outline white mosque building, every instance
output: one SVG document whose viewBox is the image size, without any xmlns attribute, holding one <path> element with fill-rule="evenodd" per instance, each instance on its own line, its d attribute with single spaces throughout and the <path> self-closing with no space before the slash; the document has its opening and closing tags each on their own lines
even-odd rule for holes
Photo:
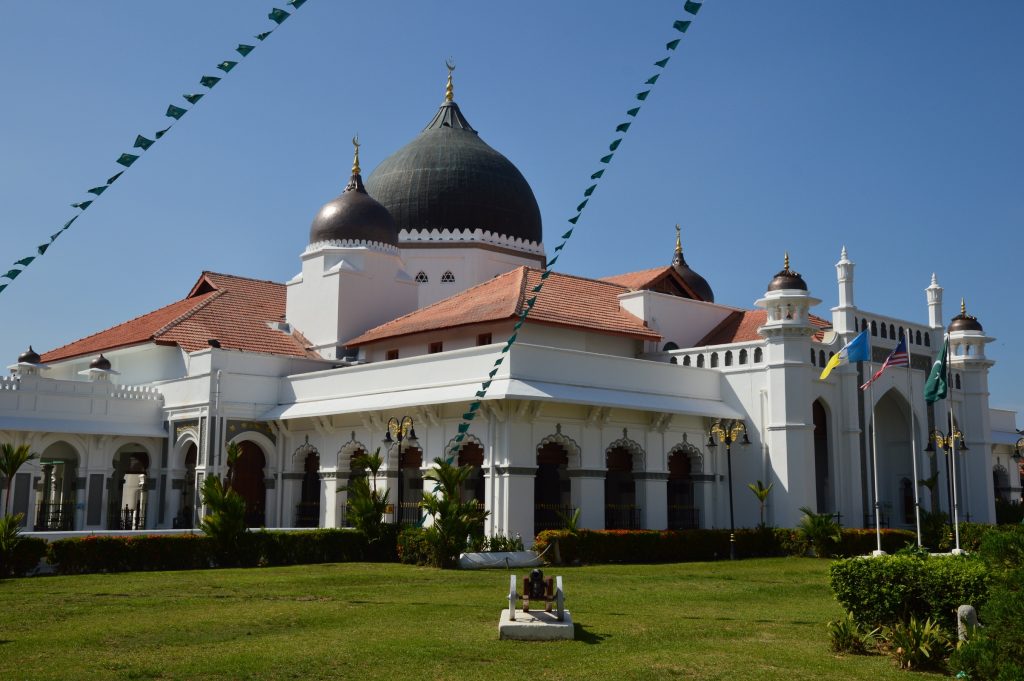
<svg viewBox="0 0 1024 681">
<path fill-rule="evenodd" d="M 448 451 L 477 470 L 466 491 L 487 508 L 487 531 L 532 538 L 538 530 L 560 526 L 559 514 L 578 507 L 583 528 L 728 528 L 732 486 L 737 527 L 759 522 L 758 501 L 744 489 L 749 482 L 774 483 L 765 520 L 778 527 L 798 524 L 801 506 L 835 514 L 844 526 L 870 526 L 873 503 L 872 441 L 877 442 L 878 490 L 885 525 L 910 528 L 914 525 L 911 431 L 915 440 L 919 479 L 938 474 L 935 492 L 921 496 L 923 508 L 948 511 L 951 499 L 949 457 L 925 452 L 933 429 L 949 431 L 949 408 L 965 445 L 954 461 L 961 519 L 993 523 L 995 496 L 1019 502 L 1021 489 L 1015 413 L 989 407 L 987 344 L 993 340 L 964 309 L 949 324 L 953 383 L 947 399 L 926 406 L 922 387 L 947 330 L 942 291 L 933 276 L 922 301 L 922 321 L 902 320 L 856 306 L 853 263 L 844 248 L 837 264 L 837 294 L 830 315 L 788 263 L 738 307 L 715 302 L 711 284 L 687 265 L 678 235 L 673 255 L 657 245 L 651 259 L 666 265 L 594 280 L 553 272 L 481 400 L 477 395 L 546 265 L 540 211 L 527 181 L 511 162 L 483 141 L 452 99 L 450 83 L 446 99 L 422 133 L 379 165 L 363 185 L 357 155 L 348 187 L 316 213 L 296 275 L 284 284 L 204 271 L 184 297 L 150 313 L 39 355 L 29 348 L 0 380 L 0 442 L 27 443 L 38 455 L 13 480 L 11 505 L 37 531 L 189 528 L 198 521 L 198 488 L 205 476 L 226 474 L 226 444 L 238 443 L 244 452 L 233 474 L 253 527 L 344 527 L 347 482 L 355 455 L 382 447 L 393 520 L 416 521 L 426 468 Z M 818 377 L 827 359 L 864 328 L 869 332 L 874 362 L 842 366 L 821 382 Z M 890 369 L 868 394 L 857 389 L 905 335 L 912 369 Z M 743 423 L 748 444 L 708 446 L 713 425 Z M 414 431 L 383 444 L 390 418 L 411 418 Z M 462 416 L 477 399 L 483 402 L 465 438 L 456 443 Z"/>
</svg>

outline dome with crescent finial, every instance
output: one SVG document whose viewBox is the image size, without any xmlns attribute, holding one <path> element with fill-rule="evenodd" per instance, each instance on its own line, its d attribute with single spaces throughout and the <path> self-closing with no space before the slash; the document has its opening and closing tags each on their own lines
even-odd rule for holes
<svg viewBox="0 0 1024 681">
<path fill-rule="evenodd" d="M 948 328 L 949 333 L 960 331 L 970 331 L 983 332 L 983 328 L 976 317 L 967 313 L 964 299 L 961 299 L 961 305 L 960 314 L 953 318 Z"/>
<path fill-rule="evenodd" d="M 541 216 L 533 191 L 520 171 L 507 158 L 484 142 L 469 123 L 454 100 L 451 77 L 454 66 L 449 63 L 449 75 L 444 102 L 423 131 L 409 143 L 381 162 L 367 180 L 367 189 L 392 213 L 399 230 L 409 231 L 476 230 L 533 243 L 542 242 Z"/>
<path fill-rule="evenodd" d="M 710 285 L 704 277 L 699 274 L 688 265 L 682 252 L 680 226 L 676 224 L 676 243 L 672 266 L 675 271 L 698 297 L 703 302 L 714 303 L 714 294 Z"/>
<path fill-rule="evenodd" d="M 784 257 L 784 268 L 776 274 L 769 284 L 767 289 L 768 291 L 789 290 L 800 290 L 807 291 L 808 287 L 802 276 L 790 268 L 788 251 Z"/>
<path fill-rule="evenodd" d="M 398 246 L 398 230 L 391 214 L 384 206 L 369 195 L 363 183 L 359 161 L 359 141 L 354 137 L 353 142 L 355 148 L 351 179 L 344 190 L 338 197 L 324 204 L 312 222 L 309 239 L 310 244 L 335 241 L 375 243 L 393 246 Z"/>
<path fill-rule="evenodd" d="M 41 364 L 41 357 L 37 352 L 33 350 L 32 346 L 30 345 L 27 351 L 21 353 L 18 358 L 18 363 Z"/>
</svg>

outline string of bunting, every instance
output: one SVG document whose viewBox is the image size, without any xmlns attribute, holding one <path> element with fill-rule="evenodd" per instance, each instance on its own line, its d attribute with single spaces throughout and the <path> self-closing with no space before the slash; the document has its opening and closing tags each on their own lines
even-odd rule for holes
<svg viewBox="0 0 1024 681">
<path fill-rule="evenodd" d="M 37 258 L 44 255 L 57 239 L 74 224 L 77 219 L 122 176 L 125 171 L 133 166 L 147 150 L 164 137 L 173 127 L 191 108 L 170 104 L 164 115 L 172 120 L 168 126 L 155 132 L 150 138 L 140 134 L 136 136 L 132 149 L 138 153 L 122 153 L 116 160 L 116 164 L 123 167 L 101 184 L 87 190 L 93 197 L 71 204 L 71 207 L 80 211 L 64 223 L 62 227 L 36 248 L 36 253 L 13 262 L 14 267 L 0 276 L 11 281 L 0 283 L 0 294 Z M 274 7 L 267 16 L 276 25 L 263 33 L 255 34 L 256 44 L 239 44 L 235 49 L 242 59 L 246 57 L 264 41 L 286 20 L 308 0 L 289 0 L 286 4 L 292 8 L 292 12 Z M 198 83 L 208 91 L 217 85 L 225 75 L 204 75 Z M 208 92 L 197 92 L 183 95 L 183 99 L 193 108 Z M 230 73 L 240 62 L 232 60 L 225 60 L 216 65 L 216 69 L 226 74 Z"/>
<path fill-rule="evenodd" d="M 461 422 L 446 458 L 449 465 L 454 461 L 454 457 L 466 436 L 488 390 L 534 306 L 561 253 L 572 235 L 582 214 L 605 172 L 624 139 L 644 103 L 648 98 L 675 50 L 681 42 L 681 37 L 676 37 L 665 44 L 666 55 L 653 64 L 660 69 L 644 82 L 645 89 L 635 94 L 634 99 L 639 103 L 626 111 L 627 120 L 617 125 L 614 132 L 621 133 L 608 146 L 609 153 L 599 159 L 601 166 L 590 176 L 591 184 L 583 191 L 582 200 L 576 207 L 574 216 L 568 219 L 569 227 L 561 236 L 561 242 L 553 249 L 554 257 L 548 261 L 537 285 L 530 289 L 531 296 L 525 302 L 525 306 L 513 327 L 513 332 L 508 338 L 486 379 L 482 382 Z M 704 3 L 693 0 L 685 0 L 683 10 L 695 18 Z M 680 19 L 673 22 L 674 31 L 685 35 L 693 19 Z"/>
</svg>

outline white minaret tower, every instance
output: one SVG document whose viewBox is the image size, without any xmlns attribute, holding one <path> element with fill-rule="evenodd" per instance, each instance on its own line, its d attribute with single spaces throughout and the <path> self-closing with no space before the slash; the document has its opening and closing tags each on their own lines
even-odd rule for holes
<svg viewBox="0 0 1024 681">
<path fill-rule="evenodd" d="M 855 263 L 848 259 L 846 247 L 842 246 L 840 259 L 836 264 L 838 287 L 838 306 L 832 309 L 833 315 L 833 327 L 836 332 L 841 334 L 856 333 L 854 319 L 856 308 L 854 301 L 854 271 Z"/>
<path fill-rule="evenodd" d="M 302 271 L 287 283 L 286 320 L 308 339 L 317 353 L 328 360 L 346 357 L 344 343 L 380 324 L 415 310 L 417 305 L 417 284 L 406 272 L 398 247 L 398 228 L 387 209 L 367 194 L 360 175 L 358 139 L 353 138 L 355 149 L 351 179 L 342 194 L 322 207 L 311 225 L 309 243 L 302 255 Z"/>
<path fill-rule="evenodd" d="M 985 356 L 985 346 L 996 339 L 985 335 L 982 326 L 975 316 L 969 315 L 962 299 L 959 315 L 953 318 L 948 328 L 949 338 L 949 365 L 953 380 L 948 389 L 948 399 L 953 399 L 953 411 L 968 447 L 967 451 L 957 453 L 958 465 L 958 494 L 962 508 L 969 512 L 971 522 L 995 523 L 994 494 L 992 472 L 992 440 L 989 408 L 988 372 L 994 362 Z"/>
<path fill-rule="evenodd" d="M 757 306 L 767 310 L 766 323 L 757 330 L 766 339 L 765 350 L 766 383 L 770 404 L 769 421 L 762 425 L 761 439 L 767 445 L 774 480 L 786 491 L 786 502 L 775 506 L 773 521 L 777 526 L 792 527 L 798 525 L 801 516 L 800 507 L 816 508 L 817 504 L 813 431 L 812 396 L 808 388 L 813 385 L 813 373 L 820 369 L 809 364 L 811 340 L 816 328 L 810 323 L 809 309 L 821 301 L 810 296 L 805 282 L 800 274 L 791 270 L 787 252 L 783 268 L 771 281 L 763 298 L 755 302 Z"/>
<path fill-rule="evenodd" d="M 929 312 L 929 326 L 934 329 L 943 327 L 942 302 L 943 289 L 938 285 L 936 275 L 934 272 L 931 277 L 931 284 L 925 289 Z"/>
</svg>

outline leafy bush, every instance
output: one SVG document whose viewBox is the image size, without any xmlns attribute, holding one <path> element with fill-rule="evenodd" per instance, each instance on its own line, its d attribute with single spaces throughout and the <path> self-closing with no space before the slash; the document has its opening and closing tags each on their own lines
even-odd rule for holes
<svg viewBox="0 0 1024 681">
<path fill-rule="evenodd" d="M 406 564 L 421 565 L 433 565 L 433 553 L 424 529 L 420 527 L 407 527 L 400 532 L 397 541 L 397 552 L 399 561 Z"/>
<path fill-rule="evenodd" d="M 481 535 L 472 537 L 466 549 L 471 552 L 511 552 L 524 550 L 524 545 L 521 536 L 508 537 L 498 532 L 495 536 L 488 537 Z"/>
<path fill-rule="evenodd" d="M 75 574 L 105 572 L 196 569 L 209 567 L 213 545 L 210 539 L 201 535 L 148 535 L 127 537 L 109 536 L 95 536 L 54 541 L 49 546 L 48 559 L 60 574 Z"/>
<path fill-rule="evenodd" d="M 442 568 L 457 567 L 459 556 L 467 546 L 467 537 L 480 534 L 488 512 L 478 505 L 475 499 L 462 502 L 462 490 L 473 469 L 471 465 L 456 466 L 439 457 L 434 459 L 434 466 L 424 474 L 424 479 L 436 482 L 438 488 L 432 493 L 425 493 L 421 506 L 432 519 L 431 525 L 424 530 L 424 535 L 433 552 L 432 563 Z"/>
<path fill-rule="evenodd" d="M 830 513 L 816 513 L 806 507 L 801 507 L 800 511 L 804 514 L 798 528 L 798 533 L 809 542 L 815 555 L 819 557 L 828 557 L 832 556 L 842 539 L 841 529 L 838 523 Z"/>
<path fill-rule="evenodd" d="M 995 503 L 996 523 L 1000 525 L 1007 524 L 1019 524 L 1024 523 L 1024 503 L 1013 503 L 1005 501 L 997 496 Z"/>
<path fill-rule="evenodd" d="M 922 669 L 939 667 L 949 654 L 952 649 L 950 638 L 938 623 L 929 618 L 921 621 L 912 615 L 907 622 L 899 622 L 884 630 L 883 635 L 894 659 L 902 669 Z"/>
<path fill-rule="evenodd" d="M 315 529 L 306 531 L 292 532 L 278 532 L 262 531 L 249 534 L 260 565 L 274 566 L 357 561 L 367 559 L 369 543 L 365 535 L 355 530 L 329 529 Z"/>
<path fill-rule="evenodd" d="M 834 555 L 848 557 L 870 555 L 877 547 L 876 531 L 872 529 L 843 529 L 838 547 L 834 548 Z M 916 546 L 916 535 L 913 531 L 894 529 L 881 529 L 882 550 L 888 553 L 895 553 L 908 546 Z"/>
<path fill-rule="evenodd" d="M 37 566 L 46 553 L 46 544 L 44 540 L 37 538 L 22 537 L 20 524 L 24 516 L 20 514 L 0 516 L 0 578 L 8 576 L 22 576 Z"/>
<path fill-rule="evenodd" d="M 830 584 L 838 601 L 863 626 L 893 625 L 908 622 L 912 616 L 919 620 L 930 618 L 949 627 L 953 625 L 955 608 L 962 604 L 982 605 L 988 597 L 989 573 L 984 564 L 977 560 L 960 556 L 922 558 L 898 555 L 869 558 L 854 558 L 836 561 L 830 567 Z"/>
<path fill-rule="evenodd" d="M 209 512 L 200 520 L 200 528 L 210 538 L 214 557 L 221 566 L 247 565 L 251 562 L 247 559 L 249 544 L 243 545 L 243 537 L 246 533 L 245 515 L 246 503 L 242 496 L 231 488 L 230 477 L 225 485 L 217 475 L 211 475 L 204 480 L 200 489 L 202 501 Z"/>
<path fill-rule="evenodd" d="M 852 614 L 847 613 L 842 619 L 829 621 L 826 626 L 831 650 L 838 653 L 865 654 L 877 648 L 881 633 L 881 628 L 867 630 L 856 621 Z"/>
<path fill-rule="evenodd" d="M 668 531 L 642 530 L 579 530 L 573 533 L 563 530 L 550 530 L 539 533 L 533 549 L 543 553 L 553 541 L 558 541 L 561 559 L 565 563 L 648 563 L 715 560 L 729 555 L 729 530 L 690 530 Z M 782 542 L 789 531 L 768 529 L 740 529 L 736 531 L 737 554 L 744 557 L 775 555 L 783 555 Z M 549 551 L 547 557 L 553 556 L 555 551 Z"/>
<path fill-rule="evenodd" d="M 340 489 L 347 492 L 348 518 L 356 529 L 364 533 L 371 541 L 379 538 L 385 530 L 384 515 L 387 511 L 389 491 L 386 487 L 378 489 L 376 480 L 380 469 L 383 464 L 379 446 L 372 454 L 364 454 L 355 459 L 352 464 L 354 470 L 365 470 L 368 474 L 354 477 L 348 486 Z"/>
</svg>

